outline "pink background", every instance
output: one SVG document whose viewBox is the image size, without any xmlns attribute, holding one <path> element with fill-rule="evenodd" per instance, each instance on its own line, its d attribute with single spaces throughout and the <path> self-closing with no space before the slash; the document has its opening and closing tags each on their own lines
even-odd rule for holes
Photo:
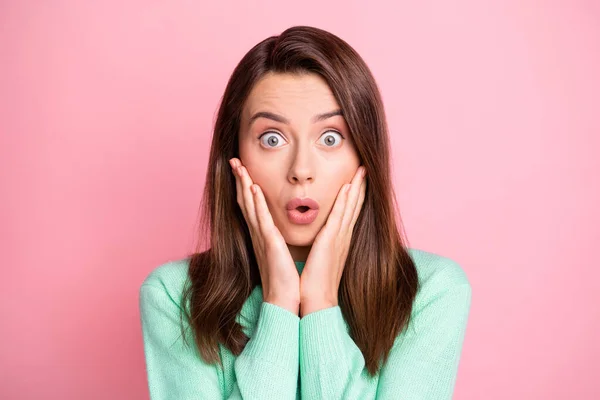
<svg viewBox="0 0 600 400">
<path fill-rule="evenodd" d="M 600 235 L 600 118 L 600 4 L 593 1 L 388 1 L 375 4 L 353 1 L 258 2 L 124 1 L 0 2 L 0 145 L 2 278 L 0 282 L 0 399 L 143 399 L 148 397 L 138 306 L 138 289 L 144 277 L 161 262 L 182 257 L 193 248 L 199 203 L 204 180 L 212 122 L 227 79 L 240 58 L 258 41 L 298 24 L 321 26 L 348 41 L 368 62 L 382 90 L 391 129 L 395 183 L 411 245 L 456 259 L 467 272 L 473 287 L 473 302 L 454 399 L 600 399 L 600 273 L 596 248 Z"/>
</svg>

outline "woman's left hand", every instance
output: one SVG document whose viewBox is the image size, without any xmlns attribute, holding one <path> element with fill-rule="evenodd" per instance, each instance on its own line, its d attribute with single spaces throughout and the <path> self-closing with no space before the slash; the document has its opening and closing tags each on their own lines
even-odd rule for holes
<svg viewBox="0 0 600 400">
<path fill-rule="evenodd" d="M 360 166 L 354 176 L 351 183 L 343 185 L 339 192 L 334 205 L 326 223 L 316 236 L 306 261 L 300 277 L 300 317 L 322 309 L 338 306 L 338 290 L 349 248 L 354 226 L 357 220 L 364 201 L 366 190 L 366 180 L 364 167 Z"/>
</svg>

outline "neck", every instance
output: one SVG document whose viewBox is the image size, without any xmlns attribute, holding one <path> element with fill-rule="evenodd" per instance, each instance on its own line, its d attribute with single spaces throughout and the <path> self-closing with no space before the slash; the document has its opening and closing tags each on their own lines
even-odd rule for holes
<svg viewBox="0 0 600 400">
<path fill-rule="evenodd" d="M 292 257 L 295 262 L 306 262 L 309 253 L 312 246 L 299 246 L 289 245 L 288 243 L 288 248 L 290 253 Z"/>
</svg>

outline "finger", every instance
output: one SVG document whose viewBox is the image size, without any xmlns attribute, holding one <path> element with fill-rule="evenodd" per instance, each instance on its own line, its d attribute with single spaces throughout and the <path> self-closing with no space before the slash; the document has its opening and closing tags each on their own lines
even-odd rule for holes
<svg viewBox="0 0 600 400">
<path fill-rule="evenodd" d="M 367 182 L 365 177 L 362 182 L 359 197 L 359 199 L 354 212 L 353 217 L 351 224 L 349 228 L 350 231 L 353 231 L 355 225 L 360 214 L 365 199 Z"/>
<path fill-rule="evenodd" d="M 352 180 L 351 184 L 351 188 L 348 194 L 348 197 L 345 208 L 340 229 L 343 231 L 348 231 L 353 218 L 355 212 L 356 206 L 358 202 L 361 189 L 361 184 L 364 179 L 362 173 L 364 167 L 360 166 L 357 170 Z"/>
<path fill-rule="evenodd" d="M 256 193 L 254 195 L 254 203 L 258 225 L 261 230 L 263 234 L 269 233 L 274 225 L 274 223 L 263 193 L 259 185 L 255 184 L 253 185 L 256 189 Z"/>
<path fill-rule="evenodd" d="M 246 212 L 246 216 L 247 222 L 251 225 L 251 229 L 258 229 L 254 204 L 253 195 L 250 190 L 250 188 L 253 183 L 245 167 L 241 166 L 239 169 L 242 185 L 243 201 L 245 208 Z"/>
<path fill-rule="evenodd" d="M 336 198 L 334 205 L 330 214 L 327 220 L 326 226 L 327 226 L 335 232 L 339 232 L 341 225 L 342 219 L 344 212 L 346 201 L 348 197 L 347 188 L 348 190 L 351 184 L 344 184 L 340 189 Z"/>
<path fill-rule="evenodd" d="M 243 194 L 241 178 L 239 174 L 237 163 L 233 160 L 232 165 L 233 171 L 232 171 L 235 177 L 236 185 L 236 200 L 244 216 L 245 219 L 246 217 L 246 212 L 243 198 Z"/>
</svg>

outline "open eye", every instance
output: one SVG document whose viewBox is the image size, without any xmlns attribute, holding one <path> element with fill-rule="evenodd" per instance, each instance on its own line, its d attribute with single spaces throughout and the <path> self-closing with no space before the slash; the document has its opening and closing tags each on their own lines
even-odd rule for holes
<svg viewBox="0 0 600 400">
<path fill-rule="evenodd" d="M 282 135 L 274 131 L 270 131 L 263 134 L 259 137 L 260 142 L 267 148 L 274 148 L 281 147 L 277 145 L 285 141 L 282 136 Z M 339 132 L 333 130 L 329 130 L 324 133 L 320 138 L 322 144 L 323 144 L 327 147 L 335 147 L 339 146 L 341 142 L 344 138 Z"/>
<path fill-rule="evenodd" d="M 343 139 L 344 139 L 342 135 L 338 132 L 331 130 L 329 130 L 322 135 L 321 138 L 325 138 L 324 142 L 325 146 L 330 147 L 336 147 L 336 136 L 340 137 L 338 141 L 340 144 Z"/>
<path fill-rule="evenodd" d="M 279 133 L 271 131 L 272 132 L 267 132 L 260 136 L 259 140 L 265 145 L 265 147 L 273 148 L 280 147 L 276 145 L 283 141 L 277 137 L 279 136 L 281 139 L 281 135 Z"/>
</svg>

